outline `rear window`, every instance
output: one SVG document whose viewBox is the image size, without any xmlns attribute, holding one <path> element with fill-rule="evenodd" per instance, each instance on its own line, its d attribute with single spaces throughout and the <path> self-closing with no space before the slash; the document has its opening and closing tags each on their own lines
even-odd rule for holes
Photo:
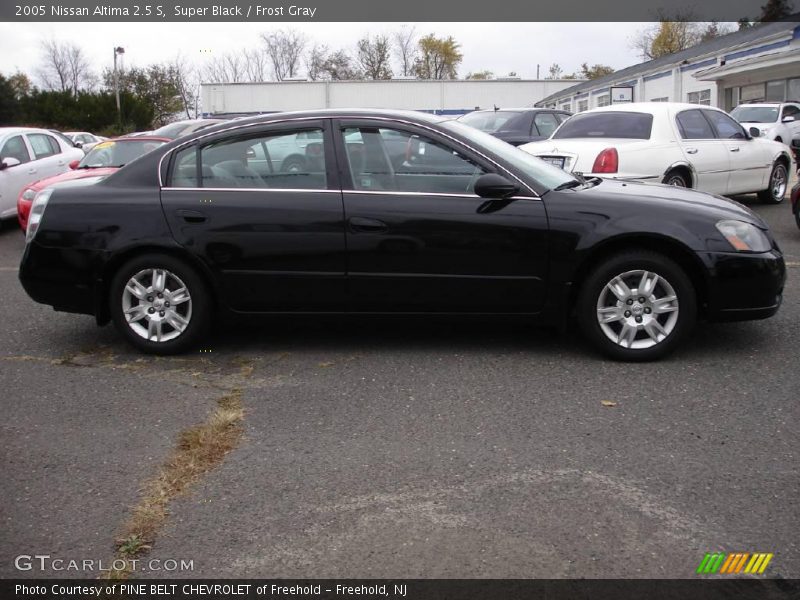
<svg viewBox="0 0 800 600">
<path fill-rule="evenodd" d="M 519 111 L 497 111 L 487 112 L 477 111 L 462 116 L 458 120 L 463 123 L 488 133 L 493 133 L 500 130 L 507 122 L 521 114 Z"/>
<path fill-rule="evenodd" d="M 631 112 L 598 112 L 574 115 L 557 130 L 552 139 L 583 138 L 612 138 L 635 139 L 650 139 L 653 119 L 652 114 Z"/>
</svg>

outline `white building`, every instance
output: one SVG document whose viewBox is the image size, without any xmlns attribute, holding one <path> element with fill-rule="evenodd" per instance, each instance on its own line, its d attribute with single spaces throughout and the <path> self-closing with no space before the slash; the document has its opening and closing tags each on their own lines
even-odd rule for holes
<svg viewBox="0 0 800 600">
<path fill-rule="evenodd" d="M 555 93 L 538 102 L 537 106 L 555 107 L 576 112 L 621 101 L 663 101 L 686 102 L 716 106 L 729 111 L 740 103 L 755 101 L 769 101 L 800 100 L 800 18 L 790 22 L 786 21 L 763 24 L 715 38 L 683 51 L 620 70 L 608 76 L 585 82 Z"/>
<path fill-rule="evenodd" d="M 204 116 L 253 114 L 279 111 L 330 108 L 384 108 L 418 110 L 439 114 L 458 115 L 480 108 L 532 106 L 544 98 L 574 85 L 576 80 L 532 80 L 510 79 L 482 80 L 429 80 L 402 79 L 379 81 L 293 81 L 254 83 L 201 83 L 201 98 Z"/>
</svg>

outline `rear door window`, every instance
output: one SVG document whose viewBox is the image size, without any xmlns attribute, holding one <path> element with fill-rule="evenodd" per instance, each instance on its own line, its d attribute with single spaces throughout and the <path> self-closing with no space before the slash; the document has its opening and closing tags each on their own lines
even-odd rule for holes
<svg viewBox="0 0 800 600">
<path fill-rule="evenodd" d="M 538 135 L 546 137 L 550 137 L 559 125 L 559 123 L 556 117 L 553 113 L 539 113 L 535 115 L 533 120 L 535 129 L 538 130 Z"/>
<path fill-rule="evenodd" d="M 55 140 L 49 135 L 35 133 L 27 135 L 36 159 L 41 159 L 49 157 L 59 153 L 60 151 L 59 146 Z"/>
<path fill-rule="evenodd" d="M 682 139 L 693 139 L 697 140 L 706 139 L 715 139 L 715 134 L 709 122 L 703 115 L 699 109 L 694 109 L 681 112 L 676 116 L 676 120 Z"/>
<path fill-rule="evenodd" d="M 563 124 L 553 137 L 557 139 L 580 138 L 608 138 L 631 139 L 649 139 L 651 134 L 653 119 L 653 115 L 646 113 L 601 111 L 603 112 L 578 114 L 573 116 Z"/>
</svg>

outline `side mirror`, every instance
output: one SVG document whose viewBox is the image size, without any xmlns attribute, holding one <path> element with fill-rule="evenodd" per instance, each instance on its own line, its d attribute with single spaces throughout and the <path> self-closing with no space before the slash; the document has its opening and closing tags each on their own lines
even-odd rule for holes
<svg viewBox="0 0 800 600">
<path fill-rule="evenodd" d="M 788 123 L 796 121 L 794 116 L 785 116 L 782 120 L 783 123 Z"/>
<path fill-rule="evenodd" d="M 2 170 L 16 166 L 22 163 L 19 160 L 13 157 L 7 157 L 0 162 L 0 170 Z"/>
<path fill-rule="evenodd" d="M 77 169 L 78 166 L 80 161 L 76 160 L 74 160 L 69 163 L 69 165 L 68 163 L 69 169 L 73 170 Z"/>
<path fill-rule="evenodd" d="M 83 142 L 77 141 L 75 141 L 74 144 L 75 147 L 78 148 L 82 148 L 83 146 Z"/>
<path fill-rule="evenodd" d="M 484 198 L 497 199 L 504 199 L 515 195 L 519 190 L 519 186 L 499 174 L 491 173 L 483 175 L 477 179 L 474 186 L 474 190 L 477 195 Z"/>
<path fill-rule="evenodd" d="M 753 138 L 757 138 L 761 136 L 761 131 L 756 127 L 750 127 L 748 131 L 749 133 Z"/>
</svg>

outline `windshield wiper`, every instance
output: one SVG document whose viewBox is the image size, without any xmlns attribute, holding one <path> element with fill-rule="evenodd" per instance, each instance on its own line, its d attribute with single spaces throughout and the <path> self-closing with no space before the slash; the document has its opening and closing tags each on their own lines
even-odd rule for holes
<svg viewBox="0 0 800 600">
<path fill-rule="evenodd" d="M 560 191 L 566 189 L 570 189 L 584 185 L 581 181 L 577 180 L 570 180 L 559 185 L 552 189 L 555 191 Z"/>
</svg>

